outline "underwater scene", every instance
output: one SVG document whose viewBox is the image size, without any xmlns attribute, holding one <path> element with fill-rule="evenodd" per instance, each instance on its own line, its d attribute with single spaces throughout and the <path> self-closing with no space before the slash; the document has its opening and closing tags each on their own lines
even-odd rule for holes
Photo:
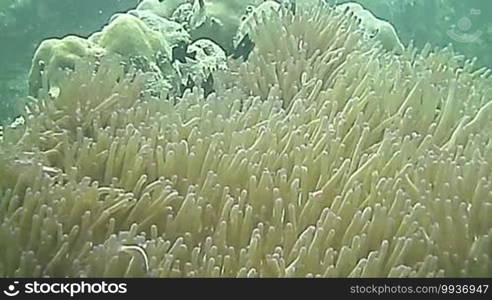
<svg viewBox="0 0 492 300">
<path fill-rule="evenodd" d="M 492 1 L 477 0 L 275 0 L 0 0 L 0 277 L 432 277 L 492 277 Z"/>
</svg>

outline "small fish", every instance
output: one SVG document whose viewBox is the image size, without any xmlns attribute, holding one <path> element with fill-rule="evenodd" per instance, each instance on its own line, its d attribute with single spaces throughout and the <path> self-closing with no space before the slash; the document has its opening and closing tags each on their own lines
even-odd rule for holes
<svg viewBox="0 0 492 300">
<path fill-rule="evenodd" d="M 180 89 L 180 96 L 183 96 L 185 91 L 189 89 L 190 91 L 195 86 L 195 82 L 193 80 L 189 74 L 187 80 L 186 85 L 181 83 L 180 86 L 179 91 Z"/>
<path fill-rule="evenodd" d="M 215 92 L 214 85 L 214 79 L 212 73 L 210 72 L 206 80 L 207 81 L 202 82 L 201 88 L 202 87 L 204 91 L 204 97 L 206 97 L 212 93 Z"/>
<path fill-rule="evenodd" d="M 253 50 L 255 46 L 254 42 L 253 42 L 249 36 L 249 34 L 246 34 L 241 40 L 233 51 L 232 56 L 233 59 L 237 59 L 241 58 L 245 61 L 247 60 L 250 54 Z"/>
<path fill-rule="evenodd" d="M 190 52 L 188 52 L 188 48 L 189 44 L 185 42 L 180 42 L 178 45 L 172 48 L 172 57 L 171 62 L 173 62 L 177 60 L 181 62 L 182 63 L 186 63 L 186 58 L 196 59 L 196 51 Z"/>
</svg>

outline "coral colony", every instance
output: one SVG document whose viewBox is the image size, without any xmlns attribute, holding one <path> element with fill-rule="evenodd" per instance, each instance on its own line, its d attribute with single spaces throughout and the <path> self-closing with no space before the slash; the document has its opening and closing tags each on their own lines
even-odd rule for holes
<svg viewBox="0 0 492 300">
<path fill-rule="evenodd" d="M 115 15 L 105 27 L 88 38 L 73 36 L 43 41 L 35 53 L 29 78 L 31 96 L 22 121 L 3 128 L 0 157 L 0 275 L 4 277 L 60 277 L 408 277 L 492 276 L 492 82 L 487 69 L 477 69 L 472 61 L 460 62 L 451 49 L 418 49 L 402 44 L 392 26 L 357 4 L 330 6 L 317 1 L 170 1 L 147 0 L 129 12 Z"/>
</svg>

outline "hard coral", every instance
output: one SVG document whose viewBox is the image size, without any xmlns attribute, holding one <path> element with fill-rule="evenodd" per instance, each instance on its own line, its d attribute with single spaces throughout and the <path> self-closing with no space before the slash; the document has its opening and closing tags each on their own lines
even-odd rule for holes
<svg viewBox="0 0 492 300">
<path fill-rule="evenodd" d="M 142 20 L 132 15 L 126 14 L 122 14 L 116 18 L 108 25 L 103 29 L 97 41 L 99 45 L 109 52 L 119 54 L 125 57 L 130 57 L 141 56 L 149 60 L 153 60 L 159 53 L 164 53 L 167 57 L 171 57 L 171 49 L 169 45 L 162 35 L 155 31 L 150 29 Z"/>
<path fill-rule="evenodd" d="M 189 44 L 191 41 L 191 37 L 182 24 L 173 21 L 166 18 L 161 17 L 151 11 L 146 11 L 132 10 L 128 12 L 128 13 L 137 17 L 145 23 L 148 27 L 154 31 L 161 33 L 163 39 L 167 41 L 170 47 L 172 48 L 179 45 L 183 43 Z"/>
<path fill-rule="evenodd" d="M 61 39 L 52 39 L 43 41 L 35 53 L 29 77 L 30 94 L 36 96 L 42 85 L 41 79 L 43 73 L 48 85 L 52 88 L 58 86 L 60 81 L 66 76 L 66 70 L 72 70 L 77 62 L 89 60 L 99 60 L 104 56 L 118 57 L 121 63 L 138 65 L 141 70 L 155 74 L 153 86 L 170 89 L 169 77 L 175 76 L 176 72 L 171 66 L 172 54 L 172 47 L 190 42 L 189 34 L 183 30 L 181 25 L 167 20 L 143 18 L 145 22 L 132 14 L 118 14 L 99 32 L 94 33 L 87 39 L 71 36 Z"/>
<path fill-rule="evenodd" d="M 68 36 L 62 39 L 51 39 L 43 41 L 37 49 L 33 59 L 32 66 L 29 73 L 29 86 L 31 95 L 37 95 L 38 90 L 42 87 L 42 73 L 44 73 L 49 85 L 53 87 L 59 85 L 59 83 L 66 75 L 66 69 L 73 70 L 76 64 L 81 62 L 104 54 L 105 50 L 100 47 L 96 44 L 90 42 L 83 38 L 76 36 Z"/>
</svg>

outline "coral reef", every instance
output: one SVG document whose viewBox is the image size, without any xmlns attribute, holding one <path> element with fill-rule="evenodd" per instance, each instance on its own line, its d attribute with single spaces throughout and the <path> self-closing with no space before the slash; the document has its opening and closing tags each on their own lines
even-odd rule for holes
<svg viewBox="0 0 492 300">
<path fill-rule="evenodd" d="M 213 88 L 213 75 L 218 70 L 227 70 L 227 56 L 223 49 L 212 41 L 207 39 L 200 39 L 192 43 L 188 48 L 183 62 L 179 61 L 174 62 L 179 73 L 180 83 L 184 89 L 187 88 L 192 88 L 195 86 L 202 86 L 205 90 L 205 94 L 209 94 Z"/>
<path fill-rule="evenodd" d="M 139 3 L 136 9 L 138 11 L 149 11 L 156 14 L 161 17 L 166 18 L 171 17 L 174 11 L 181 5 L 190 1 L 188 0 L 163 0 L 165 1 L 157 0 L 144 0 Z"/>
<path fill-rule="evenodd" d="M 372 14 L 372 12 L 366 9 L 359 4 L 355 3 L 348 3 L 344 4 L 341 4 L 335 7 L 341 11 L 346 11 L 351 13 L 359 19 L 360 24 L 362 28 L 370 37 L 375 39 L 381 42 L 382 46 L 387 50 L 400 54 L 403 52 L 404 48 L 394 28 L 389 22 L 379 19 Z"/>
<path fill-rule="evenodd" d="M 73 70 L 74 65 L 77 61 L 86 60 L 99 60 L 104 56 L 118 56 L 123 63 L 133 65 L 144 71 L 153 73 L 153 82 L 148 84 L 154 93 L 181 94 L 184 87 L 211 81 L 211 72 L 225 67 L 226 54 L 222 48 L 211 40 L 205 39 L 192 40 L 192 36 L 185 28 L 191 29 L 190 24 L 179 23 L 167 18 L 159 7 L 170 5 L 174 7 L 173 1 L 144 1 L 137 8 L 126 13 L 115 14 L 101 31 L 96 32 L 86 39 L 74 36 L 69 36 L 62 39 L 51 39 L 42 42 L 35 54 L 29 76 L 29 85 L 30 95 L 35 96 L 42 85 L 41 78 L 43 74 L 51 90 L 58 91 L 58 81 L 65 76 L 67 70 Z"/>
<path fill-rule="evenodd" d="M 233 46 L 232 41 L 240 25 L 243 16 L 247 14 L 249 10 L 261 4 L 265 0 L 238 0 L 224 1 L 218 0 L 202 1 L 194 0 L 194 5 L 191 9 L 191 18 L 185 19 L 190 23 L 191 35 L 194 40 L 205 38 L 212 40 L 228 52 L 233 51 Z M 189 6 L 183 3 L 184 11 L 189 10 Z M 162 3 L 166 6 L 166 0 Z M 178 12 L 180 11 L 178 6 Z"/>
<path fill-rule="evenodd" d="M 143 21 L 136 17 L 128 14 L 124 14 L 117 17 L 101 31 L 96 40 L 99 45 L 111 53 L 116 53 L 126 57 L 134 57 L 141 56 L 151 61 L 161 52 L 169 58 L 171 57 L 171 48 L 165 39 L 156 31 L 149 28 Z"/>
<path fill-rule="evenodd" d="M 33 54 L 41 42 L 46 39 L 56 37 L 62 37 L 71 34 L 79 36 L 87 36 L 104 25 L 111 15 L 119 11 L 126 11 L 135 6 L 136 0 L 101 1 L 97 0 L 41 0 L 0 0 L 0 120 L 0 124 L 8 124 L 20 114 L 22 110 L 18 109 L 25 98 L 29 93 L 27 78 Z"/>
<path fill-rule="evenodd" d="M 430 41 L 434 46 L 444 47 L 451 44 L 455 50 L 468 57 L 478 57 L 477 63 L 492 68 L 492 58 L 488 54 L 492 45 L 492 33 L 486 31 L 490 23 L 489 13 L 492 8 L 492 3 L 480 0 L 461 1 L 457 0 L 433 0 L 429 1 L 401 0 L 373 1 L 375 0 L 327 0 L 331 5 L 349 2 L 361 4 L 380 18 L 389 21 L 397 30 L 399 36 L 406 45 L 412 42 L 420 48 Z"/>
<path fill-rule="evenodd" d="M 170 47 L 172 48 L 183 43 L 187 44 L 191 42 L 191 37 L 182 24 L 172 21 L 169 19 L 162 17 L 151 11 L 132 10 L 127 13 L 137 17 L 141 20 L 151 29 L 160 33 L 164 39 L 168 42 Z"/>
<path fill-rule="evenodd" d="M 228 61 L 229 69 L 214 72 L 215 91 L 206 97 L 199 87 L 188 88 L 180 98 L 155 98 L 145 90 L 149 74 L 132 66 L 128 70 L 110 55 L 88 64 L 79 61 L 53 98 L 44 84 L 23 126 L 5 129 L 0 161 L 0 275 L 11 277 L 49 276 L 212 277 L 395 277 L 492 276 L 492 201 L 491 78 L 485 69 L 476 70 L 472 61 L 460 62 L 451 50 L 408 48 L 398 56 L 379 48 L 359 30 L 357 20 L 330 7 L 324 6 L 296 10 L 295 15 L 285 9 L 250 29 L 254 49 L 245 62 Z"/>
<path fill-rule="evenodd" d="M 29 81 L 30 94 L 36 96 L 39 90 L 43 86 L 42 79 L 43 72 L 48 81 L 47 84 L 51 87 L 57 87 L 61 81 L 66 75 L 66 70 L 73 70 L 76 64 L 86 60 L 90 60 L 98 56 L 103 55 L 105 50 L 93 43 L 87 40 L 77 36 L 68 36 L 62 39 L 49 39 L 42 42 L 36 51 L 29 74 Z"/>
<path fill-rule="evenodd" d="M 251 39 L 253 37 L 248 37 L 253 33 L 255 28 L 262 19 L 268 18 L 277 14 L 281 12 L 280 11 L 281 5 L 274 1 L 265 1 L 253 9 L 250 9 L 244 17 L 243 17 L 233 41 L 234 48 L 237 48 L 241 42 L 245 39 L 246 36 Z"/>
</svg>

